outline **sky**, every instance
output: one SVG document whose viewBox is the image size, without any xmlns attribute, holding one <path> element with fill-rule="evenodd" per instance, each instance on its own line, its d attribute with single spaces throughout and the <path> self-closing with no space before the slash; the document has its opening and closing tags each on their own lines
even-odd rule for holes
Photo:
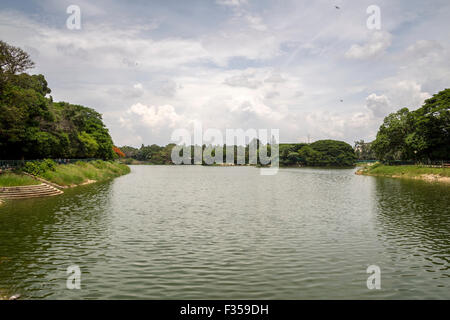
<svg viewBox="0 0 450 320">
<path fill-rule="evenodd" d="M 280 142 L 302 142 L 329 139 L 342 140 L 352 144 L 357 140 L 373 141 L 385 115 L 404 107 L 416 110 L 430 96 L 450 86 L 450 1 L 355 1 L 337 0 L 305 1 L 229 0 L 151 1 L 112 1 L 62 0 L 19 1 L 3 0 L 0 4 L 0 39 L 27 51 L 37 66 L 29 72 L 45 74 L 53 99 L 91 107 L 101 113 L 115 144 L 136 146 L 154 144 L 164 145 L 170 142 L 171 134 L 178 128 L 191 128 L 194 123 L 201 123 L 204 129 L 279 129 Z M 66 11 L 71 4 L 80 7 L 80 29 L 67 28 L 67 21 L 72 14 Z M 366 9 L 375 4 L 380 10 L 380 29 L 368 28 L 367 21 L 373 14 Z"/>
</svg>

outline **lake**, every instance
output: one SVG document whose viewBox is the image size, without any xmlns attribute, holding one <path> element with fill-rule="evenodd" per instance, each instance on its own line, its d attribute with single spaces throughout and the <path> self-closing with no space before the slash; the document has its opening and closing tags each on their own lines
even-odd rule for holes
<svg viewBox="0 0 450 320">
<path fill-rule="evenodd" d="M 131 166 L 131 173 L 106 183 L 87 185 L 68 190 L 60 196 L 11 202 L 0 205 L 0 294 L 20 294 L 26 299 L 345 299 L 450 299 L 450 186 L 419 181 L 354 175 L 355 169 L 282 168 L 275 176 L 262 176 L 255 167 L 156 166 Z M 370 275 L 365 271 L 369 265 L 378 265 L 381 271 L 381 290 L 369 290 L 365 282 Z M 66 289 L 67 267 L 78 265 L 81 271 L 81 290 Z"/>
</svg>

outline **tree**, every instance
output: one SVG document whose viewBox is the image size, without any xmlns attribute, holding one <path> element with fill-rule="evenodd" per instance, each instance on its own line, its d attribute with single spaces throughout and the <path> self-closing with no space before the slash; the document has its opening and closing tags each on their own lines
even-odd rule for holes
<svg viewBox="0 0 450 320">
<path fill-rule="evenodd" d="M 376 138 L 372 145 L 373 149 L 380 160 L 404 160 L 408 158 L 408 148 L 405 141 L 405 138 L 410 131 L 411 121 L 411 116 L 407 108 L 402 108 L 402 109 L 385 117 L 383 124 L 381 125 Z"/>
<path fill-rule="evenodd" d="M 16 74 L 24 71 L 34 66 L 34 62 L 30 60 L 29 54 L 22 50 L 21 48 L 12 46 L 0 40 L 0 69 L 1 73 L 8 74 Z"/>
<path fill-rule="evenodd" d="M 51 92 L 44 75 L 30 75 L 22 72 L 34 65 L 26 52 L 0 41 L 0 159 L 39 159 L 51 157 L 56 158 L 83 158 L 92 157 L 106 159 L 113 159 L 114 155 L 112 140 L 100 114 L 93 109 L 78 105 L 74 105 L 64 102 L 53 102 L 52 98 L 45 97 Z"/>
<path fill-rule="evenodd" d="M 300 149 L 298 153 L 299 157 L 299 162 L 300 162 L 305 165 L 310 166 L 318 166 L 325 165 L 323 158 L 324 158 L 322 153 L 315 150 L 309 146 L 304 146 L 304 147 Z"/>
<path fill-rule="evenodd" d="M 422 107 L 414 111 L 410 112 L 407 108 L 403 108 L 396 112 L 391 114 L 386 117 L 377 134 L 376 140 L 372 144 L 372 148 L 380 160 L 388 161 L 393 160 L 412 160 L 425 162 L 439 160 L 446 160 L 450 159 L 450 89 L 445 89 L 424 102 Z"/>
<path fill-rule="evenodd" d="M 4 85 L 12 76 L 24 71 L 34 66 L 34 62 L 32 62 L 28 54 L 20 48 L 12 46 L 3 41 L 0 40 L 0 93 L 3 92 Z"/>
<path fill-rule="evenodd" d="M 422 107 L 412 112 L 412 116 L 414 120 L 413 127 L 413 132 L 406 137 L 406 142 L 415 153 L 417 158 L 423 160 L 446 160 L 450 159 L 450 89 L 445 89 L 425 101 Z"/>
<path fill-rule="evenodd" d="M 113 146 L 113 150 L 114 152 L 117 156 L 118 157 L 122 158 L 125 157 L 125 154 L 120 150 L 121 149 L 115 146 Z"/>
<path fill-rule="evenodd" d="M 319 140 L 309 145 L 312 149 L 320 153 L 321 153 L 321 158 L 316 165 L 334 166 L 353 166 L 356 160 L 356 156 L 354 151 L 352 147 L 348 144 L 346 142 L 334 140 Z"/>
</svg>

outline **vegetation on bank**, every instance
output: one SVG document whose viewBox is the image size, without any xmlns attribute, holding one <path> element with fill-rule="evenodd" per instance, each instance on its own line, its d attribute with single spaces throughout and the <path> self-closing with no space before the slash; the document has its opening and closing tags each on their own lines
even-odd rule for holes
<svg viewBox="0 0 450 320">
<path fill-rule="evenodd" d="M 280 144 L 279 148 L 280 156 L 280 166 L 325 166 L 340 167 L 353 166 L 356 160 L 356 156 L 352 147 L 348 144 L 342 141 L 332 140 L 319 140 L 309 144 L 304 143 L 290 144 Z"/>
<path fill-rule="evenodd" d="M 47 159 L 47 160 L 32 162 L 27 162 L 25 166 L 13 173 L 6 173 L 0 174 L 0 186 L 16 186 L 34 184 L 39 184 L 41 182 L 23 174 L 22 171 L 44 179 L 61 186 L 74 186 L 96 181 L 104 181 L 126 174 L 130 172 L 130 168 L 123 164 L 117 162 L 97 160 L 88 162 L 79 161 L 73 164 L 63 164 L 59 165 L 52 161 Z"/>
<path fill-rule="evenodd" d="M 41 74 L 37 75 L 31 75 L 23 72 L 35 66 L 27 53 L 0 40 L 0 159 L 24 159 L 65 158 L 99 158 L 107 160 L 115 158 L 117 153 L 113 149 L 113 143 L 108 131 L 102 120 L 102 116 L 94 110 L 80 105 L 75 105 L 65 102 L 53 102 L 45 77 Z"/>
<path fill-rule="evenodd" d="M 399 178 L 407 178 L 427 180 L 431 181 L 435 181 L 450 182 L 450 168 L 440 167 L 434 167 L 415 165 L 403 165 L 399 166 L 395 165 L 384 165 L 380 163 L 376 163 L 374 164 L 365 166 L 357 172 L 359 174 L 377 176 L 381 176 Z"/>
<path fill-rule="evenodd" d="M 450 160 L 450 89 L 445 89 L 426 100 L 421 108 L 413 111 L 403 108 L 396 112 L 388 115 L 385 119 L 378 132 L 375 140 L 371 143 L 370 147 L 376 155 L 377 159 L 385 162 L 389 162 L 395 160 L 409 160 L 419 163 L 427 163 L 442 160 Z"/>
<path fill-rule="evenodd" d="M 281 166 L 331 166 L 335 167 L 354 166 L 356 158 L 353 148 L 348 144 L 342 141 L 330 140 L 320 140 L 309 144 L 305 143 L 279 144 L 279 162 Z M 176 144 L 170 144 L 164 147 L 153 144 L 149 146 L 142 145 L 140 149 L 128 146 L 124 146 L 120 148 L 126 156 L 125 163 L 131 164 L 137 161 L 149 164 L 172 164 L 171 153 Z M 268 155 L 270 155 L 271 149 L 270 145 L 263 145 L 258 139 L 254 139 L 247 146 L 232 146 L 234 153 L 234 164 L 243 163 L 248 164 L 250 156 L 250 144 L 256 144 L 256 150 L 259 155 L 259 148 L 267 148 Z M 227 146 L 204 146 L 190 146 L 191 150 L 191 155 L 194 155 L 195 148 L 201 148 L 202 155 L 206 148 L 211 149 L 211 155 L 214 157 L 216 151 L 220 149 L 223 154 L 223 163 L 227 163 Z M 241 160 L 239 154 L 243 154 Z M 195 163 L 193 158 L 191 164 Z"/>
<path fill-rule="evenodd" d="M 79 185 L 91 181 L 105 181 L 131 172 L 128 166 L 115 162 L 110 161 L 94 160 L 96 161 L 86 162 L 79 161 L 73 164 L 56 165 L 54 169 L 47 170 L 38 174 L 38 176 L 62 186 L 68 186 Z"/>
<path fill-rule="evenodd" d="M 41 182 L 30 177 L 25 175 L 11 172 L 6 173 L 0 174 L 0 187 L 22 186 L 32 185 L 36 185 L 41 183 Z"/>
</svg>

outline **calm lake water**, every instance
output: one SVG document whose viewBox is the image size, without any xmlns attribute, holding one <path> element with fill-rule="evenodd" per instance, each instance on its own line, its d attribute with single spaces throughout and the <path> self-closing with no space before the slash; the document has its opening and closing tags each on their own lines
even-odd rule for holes
<svg viewBox="0 0 450 320">
<path fill-rule="evenodd" d="M 276 176 L 261 176 L 258 169 L 250 167 L 152 166 L 132 166 L 132 172 L 107 183 L 84 186 L 69 190 L 61 196 L 12 202 L 0 206 L 0 292 L 7 294 L 20 293 L 23 298 L 70 299 L 296 299 L 392 299 L 415 298 L 450 299 L 450 187 L 426 182 L 354 175 L 354 169 L 281 169 Z M 81 270 L 81 290 L 66 290 L 67 268 L 77 264 Z M 381 269 L 381 290 L 368 290 L 366 283 L 368 276 L 366 270 L 369 265 L 378 265 Z"/>
</svg>

